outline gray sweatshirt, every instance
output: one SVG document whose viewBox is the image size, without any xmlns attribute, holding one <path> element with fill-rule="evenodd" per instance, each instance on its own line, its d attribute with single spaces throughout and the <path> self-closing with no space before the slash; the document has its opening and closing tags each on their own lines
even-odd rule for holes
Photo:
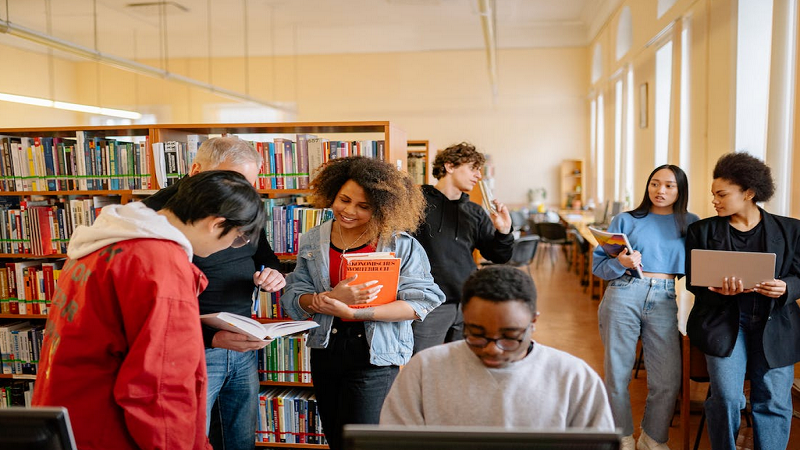
<svg viewBox="0 0 800 450">
<path fill-rule="evenodd" d="M 567 353 L 536 343 L 530 354 L 506 367 L 497 369 L 487 368 L 462 340 L 427 349 L 414 356 L 398 375 L 383 405 L 380 423 L 402 425 L 467 425 L 558 429 L 573 428 L 595 428 L 601 431 L 614 431 L 614 422 L 602 380 L 584 361 Z"/>
</svg>

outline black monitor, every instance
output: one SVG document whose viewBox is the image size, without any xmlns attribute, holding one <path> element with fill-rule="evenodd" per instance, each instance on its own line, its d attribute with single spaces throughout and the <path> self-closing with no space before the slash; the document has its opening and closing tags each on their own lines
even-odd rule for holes
<svg viewBox="0 0 800 450">
<path fill-rule="evenodd" d="M 621 434 L 614 432 L 604 432 L 588 429 L 548 430 L 512 429 L 494 427 L 399 426 L 361 425 L 346 425 L 344 429 L 344 448 L 348 450 L 405 450 L 409 449 L 426 450 L 589 450 L 616 450 L 620 448 Z"/>
<path fill-rule="evenodd" d="M 29 450 L 77 450 L 67 411 L 64 407 L 11 407 L 9 408 L 0 408 L 0 449 Z"/>
</svg>

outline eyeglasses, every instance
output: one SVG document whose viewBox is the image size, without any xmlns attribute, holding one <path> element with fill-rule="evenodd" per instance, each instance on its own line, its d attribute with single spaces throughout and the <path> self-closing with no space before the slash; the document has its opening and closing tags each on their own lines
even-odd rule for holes
<svg viewBox="0 0 800 450">
<path fill-rule="evenodd" d="M 485 336 L 478 336 L 470 334 L 465 328 L 464 333 L 465 340 L 468 345 L 475 348 L 485 348 L 492 341 L 501 351 L 513 351 L 518 349 L 522 342 L 526 340 L 526 334 L 531 325 L 528 325 L 523 332 L 523 337 L 518 339 L 508 338 L 505 337 L 501 338 L 489 338 Z"/>
<path fill-rule="evenodd" d="M 231 244 L 232 249 L 233 248 L 238 248 L 242 247 L 246 245 L 250 242 L 250 238 L 240 233 L 237 236 Z"/>
</svg>

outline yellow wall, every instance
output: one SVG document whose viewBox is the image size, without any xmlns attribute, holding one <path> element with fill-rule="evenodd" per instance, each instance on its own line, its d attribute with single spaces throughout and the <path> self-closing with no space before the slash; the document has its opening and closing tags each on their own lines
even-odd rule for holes
<svg viewBox="0 0 800 450">
<path fill-rule="evenodd" d="M 591 86 L 594 92 L 605 92 L 605 173 L 590 176 L 603 176 L 605 180 L 605 198 L 611 198 L 613 191 L 613 160 L 614 132 L 613 74 L 631 64 L 634 71 L 635 104 L 634 125 L 634 206 L 643 197 L 647 177 L 654 167 L 654 132 L 655 52 L 660 44 L 646 45 L 671 25 L 674 39 L 673 56 L 673 81 L 680 76 L 680 46 L 678 40 L 682 25 L 688 21 L 690 29 L 690 154 L 690 162 L 687 168 L 690 185 L 690 210 L 704 217 L 714 214 L 710 199 L 711 170 L 719 155 L 734 150 L 735 62 L 735 0 L 680 0 L 660 19 L 656 19 L 656 2 L 625 0 L 591 44 L 590 50 L 598 43 L 602 45 L 604 69 L 600 80 Z M 616 37 L 620 11 L 627 6 L 631 10 L 633 29 L 633 43 L 631 49 L 617 62 L 615 54 Z M 639 87 L 644 83 L 648 84 L 648 126 L 644 129 L 639 128 Z M 669 163 L 679 164 L 677 128 L 674 124 L 670 146 Z M 673 96 L 673 109 L 678 109 L 678 91 Z M 675 124 L 679 117 L 676 113 L 672 118 Z M 594 193 L 594 186 L 590 186 L 590 192 Z"/>
<path fill-rule="evenodd" d="M 585 95 L 588 90 L 586 48 L 503 50 L 498 55 L 499 79 L 497 100 L 493 101 L 488 78 L 485 52 L 467 51 L 326 55 L 250 59 L 249 94 L 255 97 L 297 104 L 297 121 L 391 120 L 406 132 L 409 139 L 426 139 L 430 141 L 431 155 L 450 144 L 466 140 L 490 154 L 495 162 L 496 192 L 498 199 L 511 204 L 524 204 L 529 188 L 547 187 L 549 201 L 557 201 L 558 171 L 562 158 L 581 158 L 588 144 Z M 77 66 L 79 96 L 87 102 L 96 102 L 99 95 L 103 102 L 114 107 L 158 111 L 160 123 L 198 123 L 210 121 L 208 106 L 231 101 L 191 88 L 100 66 L 100 84 L 96 82 L 98 70 L 96 63 L 82 63 Z M 243 59 L 213 59 L 211 79 L 214 85 L 241 92 L 245 91 Z M 168 70 L 203 81 L 208 81 L 208 60 L 171 60 Z"/>
</svg>

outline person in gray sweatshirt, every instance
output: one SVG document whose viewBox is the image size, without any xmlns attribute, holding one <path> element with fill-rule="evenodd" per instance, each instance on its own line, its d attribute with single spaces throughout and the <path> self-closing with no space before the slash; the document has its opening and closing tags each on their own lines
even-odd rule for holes
<svg viewBox="0 0 800 450">
<path fill-rule="evenodd" d="M 415 355 L 395 379 L 381 411 L 380 424 L 401 425 L 469 425 L 558 429 L 575 428 L 592 428 L 602 431 L 614 431 L 614 422 L 602 379 L 581 359 L 535 342 L 532 337 L 537 317 L 535 286 L 529 274 L 509 266 L 492 266 L 473 273 L 464 284 L 462 298 L 465 339 L 426 349 Z"/>
</svg>

